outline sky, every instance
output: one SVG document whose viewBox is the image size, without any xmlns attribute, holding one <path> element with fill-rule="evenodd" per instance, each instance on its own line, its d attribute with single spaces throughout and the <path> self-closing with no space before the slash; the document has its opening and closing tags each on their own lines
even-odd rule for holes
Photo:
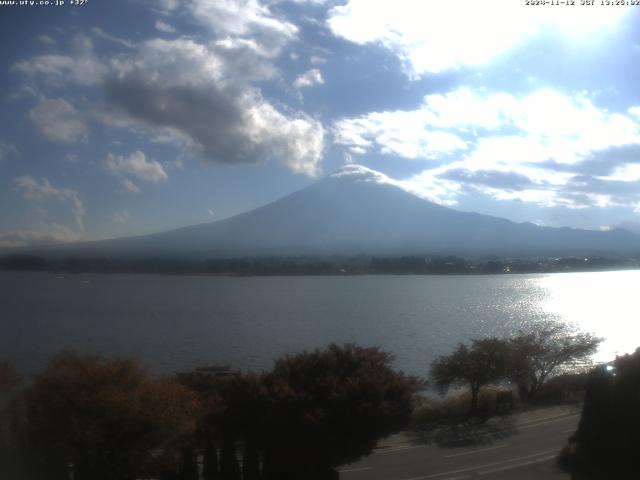
<svg viewBox="0 0 640 480">
<path fill-rule="evenodd" d="M 596 229 L 625 228 L 640 233 L 640 5 L 618 5 L 603 0 L 527 6 L 526 0 L 456 1 L 393 0 L 93 0 L 44 5 L 0 3 L 0 247 L 109 238 L 143 234 L 222 219 L 262 205 L 307 186 L 347 164 L 356 163 L 380 171 L 411 192 L 440 205 L 544 225 Z"/>
</svg>

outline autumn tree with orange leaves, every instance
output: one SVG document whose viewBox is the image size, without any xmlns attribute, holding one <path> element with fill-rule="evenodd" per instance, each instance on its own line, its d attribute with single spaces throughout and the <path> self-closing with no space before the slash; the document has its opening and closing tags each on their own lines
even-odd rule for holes
<svg viewBox="0 0 640 480">
<path fill-rule="evenodd" d="M 180 468 L 180 453 L 194 430 L 200 407 L 197 396 L 185 387 L 170 379 L 155 379 L 134 360 L 103 360 L 95 356 L 72 353 L 62 353 L 53 357 L 42 374 L 37 376 L 27 395 L 30 449 L 33 453 L 32 464 L 36 466 L 30 473 L 33 478 L 51 480 L 67 478 L 68 470 L 72 467 L 75 480 L 127 480 L 140 477 L 154 470 L 160 462 L 165 466 L 175 458 L 176 469 Z"/>
</svg>

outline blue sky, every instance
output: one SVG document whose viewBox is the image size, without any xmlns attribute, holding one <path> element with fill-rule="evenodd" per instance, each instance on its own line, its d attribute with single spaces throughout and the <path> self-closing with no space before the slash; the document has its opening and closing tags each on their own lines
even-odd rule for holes
<svg viewBox="0 0 640 480">
<path fill-rule="evenodd" d="M 90 0 L 82 6 L 0 6 L 0 105 L 0 247 L 141 234 L 221 219 L 274 200 L 307 185 L 347 163 L 358 163 L 383 172 L 399 185 L 427 199 L 456 208 L 546 225 L 601 229 L 623 227 L 640 232 L 640 6 L 607 4 L 528 6 L 513 0 L 447 2 L 346 0 L 159 0 Z"/>
</svg>

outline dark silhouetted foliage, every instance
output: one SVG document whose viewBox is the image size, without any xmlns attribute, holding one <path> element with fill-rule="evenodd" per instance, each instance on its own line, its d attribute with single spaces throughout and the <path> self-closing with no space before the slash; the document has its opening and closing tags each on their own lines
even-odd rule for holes
<svg viewBox="0 0 640 480">
<path fill-rule="evenodd" d="M 22 376 L 17 371 L 14 363 L 7 360 L 0 360 L 0 395 L 6 395 L 11 393 L 21 385 L 22 381 Z"/>
<path fill-rule="evenodd" d="M 356 460 L 372 451 L 378 440 L 407 426 L 413 408 L 414 394 L 423 386 L 418 379 L 394 371 L 391 366 L 393 356 L 377 348 L 365 348 L 352 345 L 331 345 L 326 349 L 283 357 L 277 361 L 272 371 L 264 377 L 268 405 L 264 437 L 265 477 L 269 479 L 307 478 L 331 478 L 331 467 Z"/>
<path fill-rule="evenodd" d="M 53 269 L 52 264 L 45 258 L 37 256 L 25 254 L 13 254 L 0 258 L 0 268 L 8 270 L 14 270 L 18 271 L 22 270 L 27 271 L 47 271 Z"/>
<path fill-rule="evenodd" d="M 262 375 L 236 373 L 219 377 L 214 370 L 202 369 L 178 374 L 179 382 L 197 392 L 206 411 L 200 423 L 201 447 L 204 451 L 204 478 L 238 480 L 242 473 L 244 480 L 301 478 L 318 479 L 334 478 L 332 467 L 354 460 L 371 452 L 378 439 L 406 426 L 412 412 L 414 395 L 422 385 L 417 379 L 394 371 L 391 367 L 392 355 L 375 348 L 330 345 L 327 349 L 284 357 L 277 361 L 272 371 Z M 242 469 L 239 468 L 238 458 L 242 458 Z"/>
<path fill-rule="evenodd" d="M 217 476 L 219 469 L 219 465 L 216 448 L 212 432 L 206 428 L 203 431 L 204 442 L 203 461 L 203 468 L 202 475 L 204 480 L 214 480 Z"/>
<path fill-rule="evenodd" d="M 188 444 L 183 447 L 181 454 L 180 476 L 180 480 L 199 480 L 198 466 L 197 455 L 195 447 L 193 444 Z"/>
<path fill-rule="evenodd" d="M 25 451 L 23 429 L 21 418 L 20 402 L 22 378 L 16 369 L 14 363 L 7 360 L 0 360 L 0 478 L 7 478 L 18 477 L 23 463 L 22 455 Z"/>
<path fill-rule="evenodd" d="M 102 360 L 94 356 L 64 353 L 53 357 L 42 374 L 38 375 L 28 393 L 28 416 L 30 448 L 33 454 L 33 463 L 40 466 L 40 475 L 34 478 L 53 478 L 52 471 L 63 472 L 68 462 L 74 465 L 75 480 L 114 480 L 138 478 L 152 465 L 152 453 L 165 450 L 180 450 L 180 440 L 193 432 L 196 418 L 199 413 L 199 404 L 194 393 L 174 381 L 166 379 L 154 379 L 133 360 Z"/>
<path fill-rule="evenodd" d="M 573 479 L 600 480 L 616 478 L 638 478 L 640 474 L 640 461 L 638 457 L 640 444 L 640 348 L 634 354 L 618 357 L 615 361 L 613 367 L 599 367 L 592 371 L 589 377 L 582 414 L 578 428 L 559 460 L 562 467 L 573 474 Z"/>
<path fill-rule="evenodd" d="M 431 376 L 435 385 L 444 393 L 451 385 L 466 386 L 470 388 L 471 396 L 470 413 L 476 413 L 478 405 L 478 396 L 481 387 L 505 377 L 507 373 L 507 341 L 496 338 L 488 338 L 477 340 L 472 340 L 470 348 L 461 343 L 455 351 L 449 355 L 439 357 L 431 365 Z"/>
<path fill-rule="evenodd" d="M 534 397 L 528 400 L 538 405 L 548 405 L 571 404 L 582 403 L 585 397 L 588 374 L 587 370 L 578 372 L 560 374 L 550 378 L 539 388 Z"/>
</svg>

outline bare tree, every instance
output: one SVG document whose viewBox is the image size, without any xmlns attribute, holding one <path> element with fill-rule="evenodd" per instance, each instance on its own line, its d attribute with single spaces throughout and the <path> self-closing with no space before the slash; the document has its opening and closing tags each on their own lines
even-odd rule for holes
<svg viewBox="0 0 640 480">
<path fill-rule="evenodd" d="M 509 340 L 509 378 L 517 384 L 522 400 L 530 399 L 538 392 L 548 378 L 566 366 L 573 365 L 583 362 L 595 352 L 602 340 L 589 333 L 580 332 L 568 324 L 551 320 L 537 323 L 529 331 Z"/>
<path fill-rule="evenodd" d="M 478 407 L 478 398 L 481 387 L 489 383 L 500 380 L 506 376 L 508 346 L 506 341 L 498 338 L 485 338 L 487 339 L 472 340 L 470 347 L 460 343 L 457 348 L 452 354 L 439 357 L 431 365 L 431 376 L 436 386 L 443 392 L 453 385 L 469 386 L 471 393 L 470 413 L 476 412 Z"/>
</svg>

